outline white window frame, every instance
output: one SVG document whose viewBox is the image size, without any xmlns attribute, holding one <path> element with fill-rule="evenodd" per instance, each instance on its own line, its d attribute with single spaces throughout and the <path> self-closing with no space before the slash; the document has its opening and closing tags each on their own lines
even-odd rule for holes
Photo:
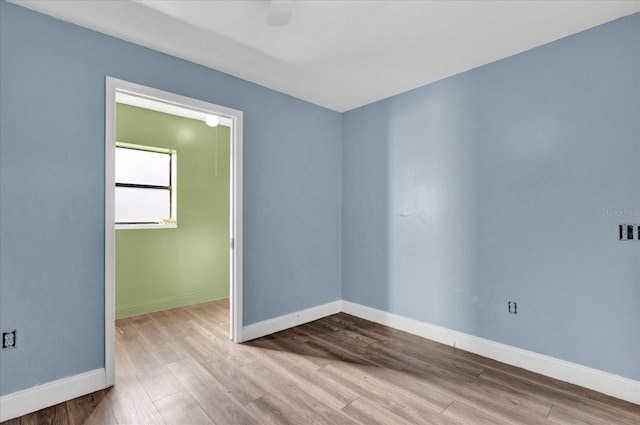
<svg viewBox="0 0 640 425">
<path fill-rule="evenodd" d="M 169 223 L 115 223 L 115 230 L 122 230 L 149 229 L 174 229 L 178 227 L 177 224 L 177 151 L 173 150 L 150 146 L 133 144 L 128 143 L 116 142 L 116 147 L 127 148 L 152 152 L 165 153 L 171 155 L 171 171 L 170 184 L 171 188 L 170 197 L 170 217 L 173 221 Z"/>
</svg>

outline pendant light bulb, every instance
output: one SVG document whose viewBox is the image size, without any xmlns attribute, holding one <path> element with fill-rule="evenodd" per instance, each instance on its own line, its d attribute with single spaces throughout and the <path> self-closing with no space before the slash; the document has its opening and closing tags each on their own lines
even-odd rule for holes
<svg viewBox="0 0 640 425">
<path fill-rule="evenodd" d="M 205 114 L 205 123 L 210 127 L 215 127 L 219 125 L 219 122 L 220 120 L 218 116 L 214 115 L 207 114 L 206 116 Z"/>
</svg>

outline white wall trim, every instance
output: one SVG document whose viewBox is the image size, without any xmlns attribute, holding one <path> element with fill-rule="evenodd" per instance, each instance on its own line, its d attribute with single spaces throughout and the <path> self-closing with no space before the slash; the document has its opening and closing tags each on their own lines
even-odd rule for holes
<svg viewBox="0 0 640 425">
<path fill-rule="evenodd" d="M 231 223 L 230 228 L 230 241 L 231 245 L 230 260 L 230 304 L 231 310 L 230 327 L 231 341 L 238 343 L 243 341 L 243 126 L 243 112 L 232 109 L 225 109 L 233 117 L 230 135 L 231 139 L 231 162 L 230 191 L 231 195 L 230 210 Z"/>
<path fill-rule="evenodd" d="M 0 422 L 15 418 L 83 395 L 103 389 L 107 387 L 105 369 L 97 369 L 95 370 L 64 378 L 41 385 L 19 391 L 0 397 Z"/>
<path fill-rule="evenodd" d="M 235 342 L 242 341 L 242 301 L 243 217 L 242 175 L 243 165 L 243 112 L 231 108 L 106 76 L 105 83 L 105 366 L 108 385 L 113 385 L 115 380 L 114 355 L 115 333 L 114 329 L 115 311 L 115 227 L 114 223 L 115 185 L 115 107 L 117 96 L 144 101 L 146 108 L 154 104 L 172 108 L 180 108 L 200 115 L 211 114 L 219 116 L 223 122 L 231 125 L 231 162 L 230 237 L 234 244 L 230 248 L 230 308 L 230 338 Z"/>
<path fill-rule="evenodd" d="M 339 300 L 318 306 L 259 322 L 243 327 L 241 335 L 246 341 L 274 333 L 334 314 L 342 312 L 426 338 L 556 379 L 574 384 L 640 405 L 640 382 L 570 362 L 503 344 L 380 310 L 347 301 Z M 92 371 L 61 379 L 0 397 L 0 422 L 24 415 L 113 385 L 109 380 L 109 375 L 105 369 L 97 369 Z"/>
<path fill-rule="evenodd" d="M 342 305 L 342 301 L 338 300 L 325 304 L 281 316 L 252 324 L 244 327 L 243 332 L 244 341 L 247 341 L 264 336 L 319 319 L 340 312 Z"/>
<path fill-rule="evenodd" d="M 602 371 L 537 353 L 456 331 L 347 301 L 342 301 L 342 311 L 355 316 L 445 344 L 546 376 L 571 383 L 640 405 L 640 382 Z"/>
<path fill-rule="evenodd" d="M 116 135 L 115 130 L 115 120 L 116 94 L 119 80 L 106 77 L 105 84 L 105 218 L 104 226 L 105 236 L 105 259 L 104 282 L 105 310 L 104 314 L 105 320 L 105 374 L 107 386 L 112 386 L 115 381 L 115 223 L 115 141 Z"/>
</svg>

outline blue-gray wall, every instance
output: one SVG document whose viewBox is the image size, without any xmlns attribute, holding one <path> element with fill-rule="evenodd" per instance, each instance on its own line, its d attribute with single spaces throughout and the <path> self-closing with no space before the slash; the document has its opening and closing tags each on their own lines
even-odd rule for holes
<svg viewBox="0 0 640 425">
<path fill-rule="evenodd" d="M 0 395 L 104 366 L 104 94 L 107 75 L 244 111 L 244 323 L 249 324 L 341 298 L 341 115 L 228 75 L 60 21 L 2 1 L 0 10 L 0 329 L 18 328 L 18 349 L 0 352 Z"/>
<path fill-rule="evenodd" d="M 56 20 L 0 1 L 0 329 L 19 328 L 19 349 L 0 352 L 0 395 L 103 366 L 104 79 L 106 75 L 244 110 L 244 156 L 244 322 L 249 324 L 341 298 L 640 380 L 640 242 L 617 242 L 616 227 L 619 222 L 639 222 L 640 202 L 640 15 L 634 15 L 513 57 L 341 115 L 206 68 Z M 519 314 L 514 317 L 506 313 L 507 300 L 519 301 Z M 604 211 L 631 210 L 631 216 L 608 214 Z"/>
<path fill-rule="evenodd" d="M 618 242 L 618 223 L 640 223 L 640 13 L 453 77 L 343 114 L 343 299 L 635 379 L 640 379 L 640 241 Z M 508 300 L 518 301 L 518 316 L 506 313 Z"/>
</svg>

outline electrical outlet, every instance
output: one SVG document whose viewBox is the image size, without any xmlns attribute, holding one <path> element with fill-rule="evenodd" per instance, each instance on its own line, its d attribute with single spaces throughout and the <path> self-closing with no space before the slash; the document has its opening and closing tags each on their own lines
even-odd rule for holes
<svg viewBox="0 0 640 425">
<path fill-rule="evenodd" d="M 508 304 L 508 312 L 512 314 L 517 314 L 517 302 L 511 301 L 509 301 Z"/>
<path fill-rule="evenodd" d="M 6 349 L 15 348 L 16 346 L 16 330 L 12 330 L 10 331 L 2 331 L 2 349 Z"/>
<path fill-rule="evenodd" d="M 636 224 L 620 224 L 618 227 L 618 232 L 619 240 L 623 241 L 634 240 L 640 240 L 640 225 Z"/>
</svg>

